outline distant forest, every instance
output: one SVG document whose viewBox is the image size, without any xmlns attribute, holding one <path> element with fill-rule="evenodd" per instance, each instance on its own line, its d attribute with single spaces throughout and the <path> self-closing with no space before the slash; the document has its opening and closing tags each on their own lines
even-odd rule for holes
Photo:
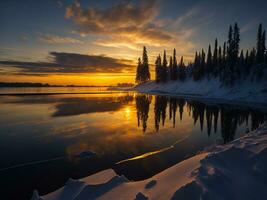
<svg viewBox="0 0 267 200">
<path fill-rule="evenodd" d="M 256 44 L 256 48 L 254 47 L 250 50 L 240 50 L 240 28 L 236 22 L 234 25 L 229 27 L 228 40 L 219 46 L 217 38 L 215 40 L 213 50 L 209 44 L 208 52 L 205 52 L 203 48 L 200 52 L 196 52 L 195 55 L 194 61 L 185 66 L 183 55 L 180 59 L 179 64 L 176 57 L 176 49 L 173 50 L 173 54 L 167 62 L 167 58 L 166 52 L 164 49 L 163 57 L 158 56 L 155 62 L 155 79 L 156 83 L 171 81 L 178 81 L 176 80 L 184 81 L 188 78 L 192 78 L 194 81 L 198 81 L 204 78 L 217 78 L 221 81 L 223 85 L 233 85 L 237 82 L 242 80 L 259 81 L 264 79 L 267 80 L 267 55 L 265 42 L 266 36 L 265 30 L 263 30 L 262 24 L 259 25 L 257 35 Z M 136 83 L 142 83 L 150 80 L 151 78 L 146 47 L 144 46 L 143 51 L 142 59 L 139 57 L 136 74 Z"/>
</svg>

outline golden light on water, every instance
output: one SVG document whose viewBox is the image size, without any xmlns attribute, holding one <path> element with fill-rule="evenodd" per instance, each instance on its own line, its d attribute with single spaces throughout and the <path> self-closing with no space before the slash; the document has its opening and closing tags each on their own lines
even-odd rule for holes
<svg viewBox="0 0 267 200">
<path fill-rule="evenodd" d="M 130 119 L 131 115 L 131 109 L 129 107 L 125 107 L 124 110 L 124 114 L 127 119 Z"/>
</svg>

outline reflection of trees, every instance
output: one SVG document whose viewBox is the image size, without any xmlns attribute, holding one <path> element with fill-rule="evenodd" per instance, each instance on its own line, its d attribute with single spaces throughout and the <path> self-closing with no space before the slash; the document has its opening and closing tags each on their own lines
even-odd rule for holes
<svg viewBox="0 0 267 200">
<path fill-rule="evenodd" d="M 191 101 L 189 102 L 188 100 L 188 105 L 190 110 L 192 111 L 192 115 L 194 122 L 194 124 L 196 124 L 198 120 L 199 119 L 201 130 L 202 132 L 203 128 L 204 118 L 205 108 L 205 104 L 204 104 L 200 102 L 195 101 Z"/>
<path fill-rule="evenodd" d="M 224 141 L 224 143 L 226 143 L 231 141 L 234 139 L 235 131 L 236 133 L 238 118 L 237 120 L 236 114 L 229 109 L 225 108 L 222 108 L 221 113 L 221 134 Z"/>
<path fill-rule="evenodd" d="M 173 127 L 175 127 L 177 107 L 179 109 L 180 119 L 182 122 L 183 118 L 184 106 L 186 106 L 188 110 L 189 114 L 193 119 L 195 125 L 199 121 L 201 131 L 203 130 L 204 124 L 204 119 L 205 121 L 208 136 L 210 136 L 212 131 L 215 133 L 218 131 L 218 122 L 220 119 L 221 130 L 221 134 L 224 141 L 226 143 L 234 139 L 235 134 L 238 127 L 244 124 L 247 125 L 250 120 L 251 130 L 256 129 L 266 118 L 266 114 L 254 110 L 244 109 L 243 107 L 239 107 L 226 105 L 209 105 L 201 102 L 195 101 L 187 101 L 183 99 L 169 98 L 162 96 L 155 96 L 155 105 L 154 109 L 155 117 L 155 129 L 158 131 L 160 127 L 160 122 L 162 119 L 162 126 L 164 126 L 164 122 L 166 117 L 166 107 L 169 102 L 169 120 L 172 120 Z"/>
<path fill-rule="evenodd" d="M 254 130 L 259 126 L 259 124 L 263 123 L 267 118 L 266 118 L 267 116 L 262 113 L 257 112 L 253 111 L 251 113 L 251 129 Z"/>
<path fill-rule="evenodd" d="M 182 121 L 183 115 L 184 107 L 186 103 L 187 102 L 183 99 L 179 99 L 178 102 L 179 107 L 180 121 Z"/>
<path fill-rule="evenodd" d="M 151 97 L 147 95 L 137 95 L 136 98 L 136 106 L 137 114 L 138 124 L 138 128 L 140 125 L 140 121 L 141 121 L 143 129 L 143 132 L 145 132 L 147 127 L 147 123 L 149 110 L 149 106 L 151 102 Z"/>
<path fill-rule="evenodd" d="M 155 99 L 155 105 L 154 109 L 155 119 L 155 128 L 157 132 L 159 129 L 159 125 L 161 118 L 162 120 L 162 126 L 164 126 L 166 116 L 166 112 L 167 104 L 168 100 L 167 97 L 163 96 L 156 96 Z"/>
<path fill-rule="evenodd" d="M 169 107 L 170 119 L 173 119 L 173 127 L 175 127 L 176 116 L 177 106 L 177 99 L 173 98 L 170 98 L 169 103 Z"/>
</svg>

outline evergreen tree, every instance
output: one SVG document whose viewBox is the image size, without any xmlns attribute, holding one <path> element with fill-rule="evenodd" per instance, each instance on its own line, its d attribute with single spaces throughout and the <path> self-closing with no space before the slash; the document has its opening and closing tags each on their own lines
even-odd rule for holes
<svg viewBox="0 0 267 200">
<path fill-rule="evenodd" d="M 240 79 L 242 74 L 246 74 L 244 73 L 245 69 L 245 59 L 244 54 L 242 49 L 240 55 L 238 62 L 238 64 L 236 70 L 237 70 L 236 73 L 238 79 Z"/>
<path fill-rule="evenodd" d="M 226 47 L 226 42 L 224 42 L 223 49 L 223 66 L 227 65 L 226 64 L 226 52 L 227 54 Z"/>
<path fill-rule="evenodd" d="M 248 62 L 250 70 L 251 70 L 252 66 L 256 63 L 256 52 L 255 48 L 253 48 L 250 53 L 249 58 L 249 62 Z"/>
<path fill-rule="evenodd" d="M 179 80 L 184 81 L 186 78 L 186 72 L 185 65 L 183 61 L 183 56 L 182 56 L 180 61 L 179 68 L 179 78 L 178 76 Z"/>
<path fill-rule="evenodd" d="M 155 77 L 156 83 L 159 83 L 161 81 L 160 77 L 161 79 L 160 75 L 161 69 L 161 59 L 160 55 L 159 55 L 156 60 L 155 65 L 156 69 L 155 70 Z"/>
<path fill-rule="evenodd" d="M 262 24 L 259 24 L 257 36 L 257 49 L 256 62 L 257 64 L 262 62 L 263 61 L 264 53 L 262 47 L 262 41 L 263 37 L 262 39 L 263 36 L 262 31 L 263 33 L 262 28 Z"/>
<path fill-rule="evenodd" d="M 150 79 L 150 75 L 149 66 L 147 52 L 145 45 L 143 48 L 142 66 L 142 70 L 141 70 L 142 72 L 141 76 L 142 82 L 149 81 Z"/>
<path fill-rule="evenodd" d="M 142 82 L 141 79 L 141 75 L 142 65 L 141 60 L 142 59 L 138 58 L 138 63 L 137 67 L 136 76 L 135 82 L 137 83 L 141 83 Z"/>
<path fill-rule="evenodd" d="M 195 56 L 194 62 L 193 73 L 193 78 L 195 81 L 200 80 L 201 76 L 201 60 L 200 56 L 196 51 Z"/>
<path fill-rule="evenodd" d="M 233 55 L 233 71 L 231 71 L 231 84 L 233 84 L 233 82 L 240 78 L 240 73 L 242 69 L 241 69 L 242 67 L 239 62 L 239 54 L 240 34 L 240 30 L 237 24 L 238 23 L 235 23 L 234 30 L 234 35 L 233 48 L 234 46 Z"/>
<path fill-rule="evenodd" d="M 205 59 L 206 61 L 206 55 L 204 49 L 202 49 L 201 56 L 199 54 L 200 58 L 200 61 L 201 59 L 200 64 L 200 73 L 201 77 L 203 77 L 205 73 L 206 64 Z"/>
<path fill-rule="evenodd" d="M 212 72 L 212 59 L 211 46 L 209 45 L 207 57 L 206 70 L 207 75 L 208 73 L 208 77 Z"/>
<path fill-rule="evenodd" d="M 263 56 L 265 56 L 266 50 L 266 42 L 265 44 L 266 40 L 266 31 L 264 30 L 262 37 L 262 46 Z"/>
<path fill-rule="evenodd" d="M 218 41 L 216 37 L 215 42 L 215 43 L 213 55 L 213 63 L 212 61 L 213 69 L 213 73 L 215 76 L 216 78 L 218 71 Z"/>
<path fill-rule="evenodd" d="M 223 69 L 223 55 L 222 48 L 220 45 L 218 52 L 218 62 L 217 66 L 218 64 L 217 69 L 217 76 L 220 75 L 220 74 Z"/>
<path fill-rule="evenodd" d="M 173 54 L 173 80 L 177 80 L 177 63 L 176 54 L 176 50 L 174 47 Z"/>
<path fill-rule="evenodd" d="M 170 56 L 169 67 L 169 74 L 170 80 L 173 80 L 173 76 L 174 74 L 173 69 L 173 65 L 172 56 Z"/>
<path fill-rule="evenodd" d="M 232 52 L 234 48 L 233 45 L 233 30 L 231 25 L 229 28 L 228 37 L 227 45 L 228 43 L 227 50 L 227 62 L 231 62 L 232 57 L 233 53 Z"/>
<path fill-rule="evenodd" d="M 230 84 L 231 86 L 234 82 L 236 78 L 236 73 L 235 75 L 237 61 L 238 61 L 239 48 L 240 38 L 240 31 L 238 26 L 236 22 L 233 31 L 232 26 L 229 27 L 227 52 L 227 58 L 226 67 L 223 73 L 223 80 L 225 84 Z"/>
<path fill-rule="evenodd" d="M 262 24 L 260 24 L 258 29 L 257 40 L 257 47 L 256 58 L 255 65 L 253 68 L 253 79 L 259 80 L 263 77 L 265 76 L 265 71 L 267 71 L 263 68 L 266 68 L 264 61 L 265 61 L 265 52 L 266 48 L 265 43 L 265 29 L 263 32 L 262 28 Z"/>
<path fill-rule="evenodd" d="M 244 73 L 244 79 L 247 75 L 248 77 L 249 72 L 250 72 L 249 57 L 249 52 L 247 49 L 245 57 L 245 63 L 244 68 L 245 66 Z"/>
<path fill-rule="evenodd" d="M 233 54 L 234 59 L 234 63 L 235 65 L 238 60 L 240 41 L 240 30 L 237 23 L 235 23 L 234 30 L 234 42 L 233 40 L 234 44 L 233 45 L 234 49 Z"/>
<path fill-rule="evenodd" d="M 166 55 L 166 51 L 164 50 L 163 60 L 161 72 L 161 78 L 163 82 L 166 82 L 167 80 L 167 64 L 168 66 Z"/>
</svg>

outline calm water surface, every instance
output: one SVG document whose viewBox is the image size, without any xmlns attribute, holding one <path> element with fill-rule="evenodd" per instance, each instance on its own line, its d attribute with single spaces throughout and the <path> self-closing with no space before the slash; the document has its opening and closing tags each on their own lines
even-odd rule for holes
<svg viewBox="0 0 267 200">
<path fill-rule="evenodd" d="M 141 180 L 149 177 L 195 154 L 208 146 L 218 143 L 226 143 L 241 136 L 244 132 L 257 128 L 266 118 L 267 114 L 263 111 L 241 106 L 207 104 L 198 101 L 172 98 L 163 96 L 155 96 L 132 93 L 112 93 L 108 94 L 66 94 L 44 95 L 6 95 L 0 96 L 0 180 L 1 196 L 5 199 L 30 199 L 33 189 L 37 189 L 41 194 L 45 194 L 61 187 L 69 177 L 80 178 L 104 169 L 112 168 L 119 174 L 124 174 L 129 180 Z M 84 158 L 76 157 L 83 151 L 95 151 L 96 156 Z"/>
<path fill-rule="evenodd" d="M 0 94 L 27 94 L 32 93 L 36 94 L 43 93 L 84 93 L 96 93 L 107 91 L 107 88 L 109 87 L 0 87 Z"/>
</svg>

